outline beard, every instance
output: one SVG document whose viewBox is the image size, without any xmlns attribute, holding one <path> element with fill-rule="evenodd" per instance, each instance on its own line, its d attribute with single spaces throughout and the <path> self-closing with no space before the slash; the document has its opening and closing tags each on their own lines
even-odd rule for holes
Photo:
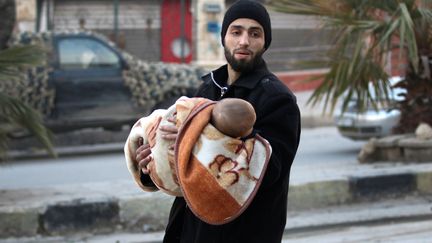
<svg viewBox="0 0 432 243">
<path fill-rule="evenodd" d="M 234 71 L 241 73 L 246 73 L 250 72 L 255 69 L 258 65 L 262 63 L 263 59 L 262 58 L 263 52 L 264 54 L 265 49 L 263 49 L 257 52 L 256 53 L 251 60 L 243 60 L 245 59 L 239 60 L 235 59 L 234 54 L 232 54 L 225 46 L 224 48 L 224 52 L 226 59 L 228 63 Z M 233 53 L 236 51 L 234 49 Z"/>
</svg>

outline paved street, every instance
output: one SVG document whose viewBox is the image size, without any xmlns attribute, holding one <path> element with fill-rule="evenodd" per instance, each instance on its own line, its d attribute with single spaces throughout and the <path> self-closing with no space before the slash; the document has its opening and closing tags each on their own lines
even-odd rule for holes
<svg viewBox="0 0 432 243">
<path fill-rule="evenodd" d="M 301 135 L 301 140 L 297 154 L 293 164 L 294 168 L 298 165 L 305 163 L 357 163 L 357 155 L 366 141 L 355 141 L 345 138 L 340 135 L 335 127 L 319 127 L 317 128 L 303 129 Z"/>
<path fill-rule="evenodd" d="M 302 138 L 297 156 L 292 167 L 291 176 L 289 212 L 284 242 L 428 242 L 432 237 L 432 196 L 429 189 L 432 176 L 432 163 L 413 164 L 395 163 L 359 164 L 355 159 L 364 142 L 357 142 L 342 138 L 334 127 L 320 127 L 316 128 L 303 129 Z M 35 159 L 23 160 L 0 164 L 0 190 L 2 194 L 0 202 L 0 221 L 5 229 L 16 229 L 31 235 L 28 237 L 1 239 L 0 242 L 15 243 L 60 242 L 161 242 L 164 232 L 146 233 L 127 233 L 127 222 L 136 222 L 140 229 L 147 230 L 155 226 L 162 231 L 170 204 L 167 195 L 142 193 L 134 184 L 125 166 L 121 147 L 117 147 L 113 153 L 64 157 L 57 159 Z M 67 207 L 78 211 L 81 207 L 94 208 L 95 215 L 111 215 L 109 208 L 101 213 L 99 205 L 112 205 L 119 208 L 119 214 L 114 216 L 114 225 L 101 235 L 96 224 L 83 229 L 81 220 L 64 222 L 68 233 L 64 234 L 56 228 L 52 228 L 43 235 L 38 234 L 40 227 L 51 224 L 45 216 L 50 212 L 57 209 L 56 205 L 65 205 L 63 213 L 68 214 Z M 383 196 L 379 201 L 370 201 L 367 192 L 359 202 L 356 194 L 374 188 L 380 189 L 376 193 L 385 193 L 389 190 L 395 193 L 394 184 L 400 193 L 390 201 Z M 22 220 L 12 225 L 20 225 L 25 221 L 28 226 L 12 227 L 7 220 L 16 220 L 16 213 L 24 209 Z M 352 184 L 353 180 L 366 182 L 366 184 Z M 413 186 L 400 190 L 405 184 Z M 141 218 L 146 220 L 144 224 L 140 223 Z M 416 194 L 420 191 L 427 194 Z M 411 197 L 408 201 L 404 196 Z"/>
<path fill-rule="evenodd" d="M 305 243 L 318 242 L 329 243 L 380 242 L 405 243 L 427 243 L 431 242 L 432 236 L 432 223 L 429 219 L 424 221 L 380 224 L 358 226 L 338 227 L 324 230 L 285 235 L 283 242 L 286 243 Z"/>
<path fill-rule="evenodd" d="M 29 159 L 16 162 L 7 162 L 0 165 L 0 189 L 6 189 L 29 188 L 49 186 L 118 180 L 127 180 L 131 179 L 130 175 L 126 168 L 123 154 L 119 152 L 103 154 L 67 157 L 56 159 Z M 321 128 L 303 129 L 298 153 L 292 168 L 292 175 L 295 176 L 295 171 L 306 164 L 323 163 L 327 165 L 343 163 L 347 163 L 352 164 L 356 163 L 356 157 L 364 142 L 357 142 L 346 139 L 340 136 L 335 127 L 319 127 Z"/>
<path fill-rule="evenodd" d="M 429 221 L 415 221 L 411 222 L 391 223 L 357 226 L 337 227 L 328 229 L 302 232 L 303 233 L 286 234 L 283 239 L 282 243 L 357 243 L 380 242 L 385 243 L 389 242 L 394 243 L 427 243 L 431 242 L 432 236 L 432 223 Z M 21 243 L 25 242 L 30 243 L 57 243 L 61 242 L 82 243 L 128 243 L 132 242 L 149 243 L 157 243 L 162 242 L 163 232 L 157 232 L 153 233 L 120 233 L 100 235 L 80 235 L 65 237 L 46 237 L 42 239 L 35 238 L 0 240 L 3 243 Z"/>
<path fill-rule="evenodd" d="M 16 162 L 8 162 L 0 165 L 0 189 L 6 189 L 31 188 L 59 185 L 87 183 L 88 182 L 99 182 L 131 178 L 124 161 L 124 155 L 118 152 L 109 154 L 77 156 L 55 159 L 32 159 Z"/>
</svg>

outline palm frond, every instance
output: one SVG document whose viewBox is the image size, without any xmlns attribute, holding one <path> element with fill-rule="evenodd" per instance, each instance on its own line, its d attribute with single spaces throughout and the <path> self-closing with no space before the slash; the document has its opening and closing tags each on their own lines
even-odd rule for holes
<svg viewBox="0 0 432 243">
<path fill-rule="evenodd" d="M 30 107 L 19 100 L 13 97 L 8 96 L 0 92 L 0 120 L 2 124 L 2 129 L 0 130 L 0 154 L 6 152 L 1 150 L 6 148 L 6 136 L 8 132 L 19 127 L 23 127 L 26 128 L 35 135 L 38 139 L 45 147 L 50 154 L 50 155 L 55 156 L 55 153 L 52 148 L 52 136 L 49 130 L 46 129 L 43 125 L 41 116 Z"/>
<path fill-rule="evenodd" d="M 402 13 L 401 16 L 401 28 L 403 28 L 403 36 L 401 32 L 400 37 L 401 42 L 400 46 L 400 49 L 403 50 L 405 45 L 404 46 L 404 41 L 406 41 L 407 45 L 409 59 L 412 64 L 413 64 L 414 72 L 418 72 L 418 61 L 419 57 L 418 56 L 418 52 L 416 38 L 414 30 L 414 24 L 409 11 L 406 5 L 402 3 L 400 3 L 400 8 Z"/>
<path fill-rule="evenodd" d="M 4 50 L 0 51 L 0 80 L 6 80 L 12 78 L 16 76 L 20 69 L 36 65 L 41 64 L 46 60 L 46 51 L 41 47 L 37 45 L 22 45 L 20 46 L 14 46 Z"/>
<path fill-rule="evenodd" d="M 8 139 L 7 134 L 18 127 L 28 129 L 45 147 L 52 156 L 56 156 L 51 142 L 51 134 L 48 129 L 44 127 L 41 115 L 32 108 L 17 98 L 5 94 L 3 90 L 0 90 L 0 121 L 1 125 L 0 134 L 0 155 L 4 155 L 7 148 Z M 26 68 L 42 64 L 46 59 L 46 51 L 41 47 L 37 45 L 23 45 L 21 46 L 14 46 L 4 50 L 0 51 L 0 82 L 15 82 L 17 78 L 23 75 L 26 75 Z"/>
<path fill-rule="evenodd" d="M 329 71 L 325 76 L 320 86 L 314 90 L 309 102 L 313 105 L 320 101 L 324 101 L 324 113 L 328 108 L 332 113 L 338 100 L 343 99 L 342 110 L 346 110 L 349 101 L 354 95 L 361 105 L 360 110 L 365 109 L 367 104 L 372 104 L 376 107 L 375 101 L 372 97 L 371 92 L 375 93 L 379 99 L 388 100 L 388 75 L 384 68 L 386 64 L 388 54 L 394 50 L 394 42 L 399 40 L 399 51 L 400 59 L 405 50 L 415 73 L 418 71 L 418 48 L 416 40 L 416 31 L 414 23 L 420 19 L 426 19 L 427 23 L 432 23 L 432 11 L 417 7 L 415 0 L 388 1 L 364 0 L 331 0 L 327 1 L 311 0 L 275 0 L 268 3 L 278 11 L 295 14 L 310 15 L 318 17 L 324 22 L 323 26 L 337 30 L 339 34 L 335 35 L 334 44 L 327 54 Z"/>
</svg>

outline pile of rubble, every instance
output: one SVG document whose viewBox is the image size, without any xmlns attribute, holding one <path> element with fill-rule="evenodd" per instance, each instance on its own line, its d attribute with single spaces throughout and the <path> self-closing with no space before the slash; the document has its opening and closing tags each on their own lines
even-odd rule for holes
<svg viewBox="0 0 432 243">
<path fill-rule="evenodd" d="M 14 79 L 4 80 L 0 84 L 0 92 L 19 99 L 44 115 L 49 115 L 54 107 L 55 95 L 55 89 L 48 83 L 49 75 L 51 69 L 47 59 L 45 62 L 38 66 L 24 68 L 18 72 Z M 22 33 L 21 35 L 15 36 L 10 40 L 9 46 L 24 45 L 38 45 L 48 52 L 51 52 L 52 39 L 50 33 L 40 33 L 36 34 L 32 33 Z"/>
<path fill-rule="evenodd" d="M 152 107 L 160 102 L 161 102 L 172 97 L 178 97 L 187 94 L 190 96 L 194 94 L 189 91 L 194 91 L 201 83 L 200 78 L 206 71 L 202 68 L 188 64 L 179 64 L 156 62 L 145 62 L 124 52 L 122 54 L 129 66 L 129 69 L 123 72 L 123 76 L 125 84 L 130 90 L 132 94 L 132 99 L 137 106 L 148 106 Z"/>
<path fill-rule="evenodd" d="M 151 107 L 163 101 L 172 97 L 178 97 L 182 95 L 193 95 L 190 91 L 195 90 L 201 83 L 200 78 L 207 71 L 202 68 L 191 64 L 179 64 L 156 62 L 148 62 L 139 59 L 123 51 L 116 48 L 112 42 L 106 37 L 100 34 L 89 31 L 64 31 L 60 32 L 45 32 L 35 33 L 25 32 L 11 38 L 9 46 L 32 44 L 38 45 L 47 51 L 47 59 L 52 57 L 53 35 L 65 33 L 78 35 L 82 34 L 94 36 L 109 44 L 118 50 L 128 65 L 128 69 L 123 71 L 123 78 L 125 85 L 130 89 L 132 102 L 139 107 Z M 50 115 L 55 105 L 55 90 L 53 86 L 49 84 L 49 75 L 53 71 L 48 59 L 44 63 L 37 67 L 26 68 L 25 70 L 21 70 L 20 74 L 15 79 L 0 83 L 0 92 L 3 92 L 10 96 L 15 97 L 23 101 L 46 116 Z"/>
</svg>

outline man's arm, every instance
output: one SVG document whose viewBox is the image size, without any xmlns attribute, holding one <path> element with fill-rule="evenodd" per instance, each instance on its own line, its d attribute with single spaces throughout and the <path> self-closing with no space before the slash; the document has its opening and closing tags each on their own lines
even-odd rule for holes
<svg viewBox="0 0 432 243">
<path fill-rule="evenodd" d="M 265 188 L 270 186 L 284 176 L 288 175 L 298 147 L 300 135 L 300 113 L 294 97 L 286 93 L 282 93 L 271 97 L 265 102 L 259 110 L 260 114 L 257 114 L 258 119 L 254 129 L 263 137 L 268 140 L 272 147 L 272 154 L 261 186 Z"/>
</svg>

